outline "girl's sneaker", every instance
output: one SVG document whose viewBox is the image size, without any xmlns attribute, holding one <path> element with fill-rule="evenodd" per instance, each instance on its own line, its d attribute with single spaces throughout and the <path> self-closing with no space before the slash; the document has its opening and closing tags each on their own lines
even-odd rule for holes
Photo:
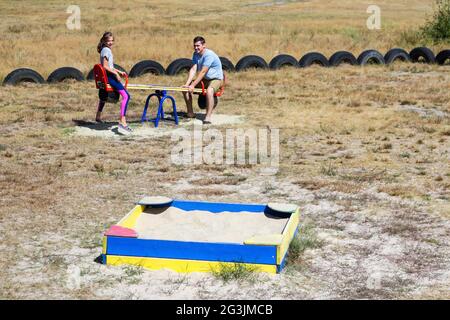
<svg viewBox="0 0 450 320">
<path fill-rule="evenodd" d="M 124 134 L 130 134 L 134 131 L 128 126 L 125 126 L 119 123 L 118 128 L 118 132 Z"/>
</svg>

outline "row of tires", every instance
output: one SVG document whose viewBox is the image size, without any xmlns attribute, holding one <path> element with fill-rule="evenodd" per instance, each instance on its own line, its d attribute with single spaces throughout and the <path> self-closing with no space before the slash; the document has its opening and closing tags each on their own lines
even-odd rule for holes
<svg viewBox="0 0 450 320">
<path fill-rule="evenodd" d="M 357 58 L 351 53 L 347 51 L 339 51 L 335 53 L 328 59 L 322 54 L 318 52 L 311 52 L 304 55 L 299 61 L 294 57 L 290 55 L 282 54 L 276 56 L 268 63 L 261 57 L 254 55 L 248 55 L 240 59 L 235 66 L 228 58 L 220 57 L 223 69 L 230 72 L 235 71 L 241 71 L 252 68 L 271 69 L 275 70 L 287 66 L 304 68 L 316 64 L 326 67 L 331 66 L 338 66 L 342 64 L 358 65 L 377 64 L 390 64 L 396 61 L 423 62 L 432 64 L 436 63 L 442 65 L 450 62 L 450 50 L 444 50 L 440 52 L 435 56 L 431 49 L 424 47 L 418 47 L 408 52 L 399 48 L 389 50 L 384 56 L 379 52 L 375 50 L 367 50 L 361 53 Z M 138 77 L 147 73 L 151 73 L 157 75 L 176 75 L 190 69 L 192 65 L 191 59 L 183 58 L 179 58 L 170 63 L 166 69 L 158 62 L 151 60 L 147 60 L 141 61 L 132 67 L 129 73 L 129 77 Z M 2 84 L 14 85 L 23 82 L 45 83 L 44 78 L 37 72 L 31 69 L 25 68 L 21 68 L 13 71 L 7 75 Z M 63 67 L 55 70 L 48 77 L 47 82 L 52 83 L 59 82 L 70 79 L 81 81 L 85 80 L 83 73 L 77 69 L 72 67 Z M 91 70 L 86 77 L 87 80 L 93 80 L 93 70 Z M 126 72 L 126 70 L 119 65 L 115 65 L 115 68 Z"/>
</svg>

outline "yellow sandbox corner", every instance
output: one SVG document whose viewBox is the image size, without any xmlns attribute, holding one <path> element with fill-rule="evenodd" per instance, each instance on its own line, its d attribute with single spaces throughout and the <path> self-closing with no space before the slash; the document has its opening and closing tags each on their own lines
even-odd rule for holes
<svg viewBox="0 0 450 320">
<path fill-rule="evenodd" d="M 136 225 L 137 220 L 141 214 L 142 214 L 145 209 L 145 205 L 136 205 L 128 214 L 117 223 L 117 225 L 123 227 L 131 229 L 134 229 Z"/>
<path fill-rule="evenodd" d="M 269 234 L 265 235 L 258 235 L 245 240 L 243 244 L 250 245 L 270 245 L 277 246 L 282 244 L 283 237 L 282 234 Z"/>
<path fill-rule="evenodd" d="M 277 246 L 277 264 L 281 264 L 282 261 L 289 247 L 290 243 L 293 238 L 296 231 L 298 227 L 300 218 L 300 210 L 298 207 L 297 209 L 291 216 L 283 232 L 282 237 L 282 242 L 280 246 Z"/>
</svg>

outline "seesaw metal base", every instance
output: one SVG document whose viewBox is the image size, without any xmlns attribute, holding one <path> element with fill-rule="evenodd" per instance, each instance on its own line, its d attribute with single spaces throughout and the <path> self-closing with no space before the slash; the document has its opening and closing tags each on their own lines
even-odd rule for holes
<svg viewBox="0 0 450 320">
<path fill-rule="evenodd" d="M 155 92 L 151 94 L 147 97 L 143 113 L 141 117 L 141 123 L 150 121 L 154 123 L 157 128 L 160 120 L 170 120 L 166 118 L 165 119 L 163 106 L 165 101 L 168 99 L 172 102 L 173 116 L 173 121 L 175 121 L 175 124 L 178 125 L 178 116 L 176 108 L 176 104 L 175 100 L 172 96 L 168 95 L 166 90 L 155 90 Z M 158 108 L 156 117 L 153 119 L 147 119 L 147 113 L 148 107 L 152 97 L 156 97 L 158 100 Z"/>
</svg>

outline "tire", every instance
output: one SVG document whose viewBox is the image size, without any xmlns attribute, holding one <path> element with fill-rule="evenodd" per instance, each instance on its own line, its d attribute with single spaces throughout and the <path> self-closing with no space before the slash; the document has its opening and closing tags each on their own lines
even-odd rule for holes
<svg viewBox="0 0 450 320">
<path fill-rule="evenodd" d="M 385 54 L 384 58 L 386 64 L 390 64 L 396 61 L 397 60 L 399 60 L 403 62 L 409 62 L 412 60 L 411 59 L 408 53 L 404 50 L 400 48 L 395 48 L 390 50 Z"/>
<path fill-rule="evenodd" d="M 83 81 L 85 80 L 83 74 L 78 69 L 71 67 L 63 67 L 57 69 L 50 74 L 47 80 L 47 82 L 52 83 L 61 82 L 68 79 L 73 79 L 77 81 Z"/>
<path fill-rule="evenodd" d="M 197 102 L 200 109 L 206 109 L 206 96 L 201 94 L 199 94 Z M 216 96 L 214 96 L 214 104 L 213 109 L 216 108 L 216 107 L 218 103 L 218 97 Z"/>
<path fill-rule="evenodd" d="M 322 54 L 318 52 L 312 52 L 305 54 L 299 61 L 299 66 L 302 68 L 308 67 L 312 65 L 312 64 L 316 64 L 320 65 L 324 67 L 328 67 L 329 66 L 329 62 L 327 58 Z"/>
<path fill-rule="evenodd" d="M 221 61 L 222 64 L 222 68 L 224 71 L 231 72 L 235 71 L 235 67 L 232 62 L 228 59 L 224 57 L 219 57 Z"/>
<path fill-rule="evenodd" d="M 180 58 L 175 60 L 169 64 L 166 70 L 166 73 L 171 76 L 176 75 L 184 71 L 184 70 L 189 71 L 190 69 L 193 65 L 193 63 L 191 59 L 184 58 Z"/>
<path fill-rule="evenodd" d="M 437 56 L 436 57 L 436 62 L 440 65 L 445 65 L 446 61 L 449 60 L 450 60 L 450 50 L 444 50 L 440 52 L 439 52 Z"/>
<path fill-rule="evenodd" d="M 329 60 L 329 65 L 335 67 L 345 63 L 352 65 L 357 65 L 358 63 L 356 58 L 352 53 L 345 51 L 338 51 L 331 56 Z"/>
<path fill-rule="evenodd" d="M 110 103 L 116 103 L 119 101 L 120 95 L 117 91 L 106 92 L 108 91 L 101 89 L 100 89 L 98 93 L 99 98 L 102 102 L 103 101 Z"/>
<path fill-rule="evenodd" d="M 269 68 L 273 70 L 279 69 L 286 66 L 298 67 L 299 65 L 297 59 L 290 55 L 285 54 L 281 54 L 276 56 L 271 60 L 269 64 Z"/>
<path fill-rule="evenodd" d="M 165 74 L 165 70 L 162 65 L 155 61 L 151 60 L 143 60 L 134 65 L 130 71 L 130 72 L 129 76 L 132 78 L 141 76 L 145 74 L 150 73 L 156 75 L 161 75 Z"/>
<path fill-rule="evenodd" d="M 31 69 L 25 68 L 21 68 L 13 71 L 6 76 L 3 82 L 4 85 L 16 85 L 25 82 L 39 83 L 40 84 L 45 83 L 45 81 L 43 77 L 37 72 Z"/>
<path fill-rule="evenodd" d="M 267 69 L 268 67 L 267 62 L 262 58 L 258 56 L 254 55 L 248 55 L 241 58 L 236 65 L 236 71 L 240 72 L 248 69 L 253 68 Z"/>
<path fill-rule="evenodd" d="M 358 56 L 357 61 L 359 65 L 375 64 L 382 65 L 380 64 L 385 64 L 385 61 L 383 55 L 379 52 L 375 50 L 367 50 L 365 51 L 364 51 Z"/>
<path fill-rule="evenodd" d="M 127 71 L 122 67 L 120 65 L 114 64 L 114 68 L 119 70 L 128 74 L 128 71 Z"/>
<path fill-rule="evenodd" d="M 88 80 L 94 80 L 93 68 L 92 70 L 91 68 L 91 70 L 88 74 L 86 78 Z M 122 67 L 120 65 L 114 64 L 114 68 L 119 70 L 123 72 L 126 72 L 128 75 L 128 72 Z"/>
<path fill-rule="evenodd" d="M 421 57 L 426 63 L 434 63 L 436 62 L 436 58 L 434 54 L 429 48 L 425 47 L 419 47 L 414 49 L 409 53 L 412 62 L 416 63 L 421 61 Z"/>
</svg>

